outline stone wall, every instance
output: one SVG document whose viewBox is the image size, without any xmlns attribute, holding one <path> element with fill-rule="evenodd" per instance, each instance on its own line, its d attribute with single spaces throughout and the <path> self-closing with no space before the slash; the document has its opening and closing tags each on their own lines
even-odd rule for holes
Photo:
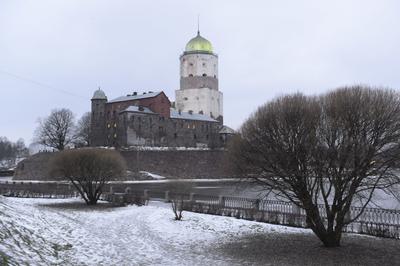
<svg viewBox="0 0 400 266">
<path fill-rule="evenodd" d="M 51 152 L 41 152 L 27 158 L 19 163 L 18 164 L 15 170 L 14 177 L 13 179 L 20 180 L 51 180 L 50 176 L 49 169 L 50 162 L 53 157 L 55 153 Z"/>
<path fill-rule="evenodd" d="M 164 150 L 146 150 L 120 151 L 126 161 L 128 169 L 133 174 L 129 177 L 132 179 L 139 175 L 138 173 L 141 171 L 149 172 L 170 178 L 224 178 L 232 176 L 227 166 L 226 157 L 226 152 L 223 150 L 179 150 L 168 149 Z M 32 156 L 19 163 L 16 169 L 14 177 L 15 180 L 51 180 L 49 169 L 49 164 L 55 153 L 39 153 Z"/>
<path fill-rule="evenodd" d="M 226 166 L 226 152 L 223 150 L 177 150 L 155 151 L 148 150 L 150 151 L 130 151 L 122 152 L 122 154 L 126 160 L 129 168 L 133 171 L 145 171 L 170 178 L 219 178 L 230 177 L 230 174 Z"/>
</svg>

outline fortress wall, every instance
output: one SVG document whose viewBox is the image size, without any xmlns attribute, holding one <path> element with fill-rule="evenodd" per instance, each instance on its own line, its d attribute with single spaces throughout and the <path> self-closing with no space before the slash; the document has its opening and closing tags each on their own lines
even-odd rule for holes
<svg viewBox="0 0 400 266">
<path fill-rule="evenodd" d="M 231 177 L 230 172 L 227 168 L 226 151 L 222 150 L 139 150 L 137 151 L 121 151 L 122 156 L 126 159 L 127 167 L 129 171 L 133 172 L 133 177 L 140 171 L 144 171 L 170 178 L 222 178 Z M 15 171 L 14 180 L 51 180 L 49 172 L 49 164 L 55 153 L 38 153 L 26 159 L 19 163 Z"/>
</svg>

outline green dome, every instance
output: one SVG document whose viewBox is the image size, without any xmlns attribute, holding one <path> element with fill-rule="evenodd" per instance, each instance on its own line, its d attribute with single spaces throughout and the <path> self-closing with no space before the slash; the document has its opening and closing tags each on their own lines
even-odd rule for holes
<svg viewBox="0 0 400 266">
<path fill-rule="evenodd" d="M 204 38 L 200 36 L 200 32 L 198 32 L 197 36 L 191 39 L 187 44 L 185 50 L 185 52 L 200 52 L 213 53 L 213 50 L 211 42 Z"/>
</svg>

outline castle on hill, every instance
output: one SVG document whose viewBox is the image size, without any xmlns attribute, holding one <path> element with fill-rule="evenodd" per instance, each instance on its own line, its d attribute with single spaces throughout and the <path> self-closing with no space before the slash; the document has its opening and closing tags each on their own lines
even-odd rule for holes
<svg viewBox="0 0 400 266">
<path fill-rule="evenodd" d="M 180 57 L 180 89 L 175 91 L 175 100 L 173 104 L 163 91 L 155 92 L 150 91 L 140 93 L 134 92 L 109 101 L 104 91 L 99 89 L 95 91 L 91 100 L 92 104 L 91 111 L 91 146 L 108 146 L 119 147 L 142 146 L 177 147 L 206 147 L 210 148 L 223 147 L 228 139 L 234 134 L 233 130 L 223 124 L 223 96 L 218 87 L 218 56 L 214 53 L 211 42 L 201 36 L 199 30 L 196 36 L 187 43 L 184 53 Z"/>
</svg>

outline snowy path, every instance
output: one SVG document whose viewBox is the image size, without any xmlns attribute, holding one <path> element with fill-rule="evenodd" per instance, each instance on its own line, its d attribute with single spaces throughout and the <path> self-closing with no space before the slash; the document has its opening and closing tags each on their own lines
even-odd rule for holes
<svg viewBox="0 0 400 266">
<path fill-rule="evenodd" d="M 222 244 L 233 240 L 237 237 L 256 233 L 281 232 L 310 234 L 307 230 L 245 221 L 232 218 L 206 215 L 184 212 L 184 221 L 176 221 L 172 219 L 173 215 L 168 204 L 153 202 L 148 206 L 141 207 L 133 206 L 118 208 L 98 208 L 90 210 L 70 207 L 78 200 L 21 199 L 0 197 L 0 255 L 8 257 L 9 264 L 54 265 L 186 265 L 242 265 L 244 262 L 222 254 L 216 248 Z"/>
</svg>

